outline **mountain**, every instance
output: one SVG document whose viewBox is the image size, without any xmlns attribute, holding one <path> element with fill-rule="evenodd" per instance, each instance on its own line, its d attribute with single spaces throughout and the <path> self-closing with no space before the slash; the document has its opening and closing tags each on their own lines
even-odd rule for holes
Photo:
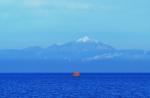
<svg viewBox="0 0 150 98">
<path fill-rule="evenodd" d="M 55 70 L 59 71 L 60 73 L 61 69 L 66 69 L 66 71 L 74 70 L 70 68 L 72 67 L 70 66 L 78 65 L 78 68 L 82 71 L 88 71 L 95 70 L 99 71 L 108 70 L 106 71 L 112 70 L 110 69 L 117 70 L 111 67 L 109 68 L 110 65 L 115 67 L 114 68 L 120 68 L 120 71 L 129 70 L 131 65 L 132 66 L 136 67 L 140 66 L 139 70 L 141 70 L 143 65 L 147 67 L 150 63 L 150 51 L 139 50 L 135 49 L 125 50 L 120 50 L 115 48 L 110 45 L 105 44 L 100 42 L 96 40 L 90 39 L 90 38 L 86 36 L 73 41 L 62 44 L 58 44 L 50 45 L 50 46 L 46 48 L 36 47 L 30 47 L 23 49 L 8 49 L 0 50 L 0 66 L 2 66 L 3 65 L 5 69 L 9 68 L 5 66 L 11 66 L 11 65 L 16 66 L 21 69 L 19 70 L 25 71 L 23 70 L 29 71 L 31 67 L 25 67 L 28 66 L 34 66 L 35 69 L 39 68 L 39 72 L 42 68 L 46 68 L 43 70 L 47 70 L 51 72 Z M 24 68 L 29 68 L 27 69 L 22 69 Z M 134 70 L 137 71 L 139 71 L 138 70 Z M 40 66 L 45 66 L 43 67 Z"/>
<path fill-rule="evenodd" d="M 58 60 L 56 59 L 63 60 L 79 60 L 83 61 L 92 60 L 96 60 L 115 59 L 150 59 L 149 52 L 145 52 L 144 50 L 119 50 L 111 46 L 97 41 L 89 38 L 89 37 L 86 36 L 70 42 L 64 44 L 58 45 L 57 44 L 53 45 L 50 46 L 46 48 L 36 47 L 31 47 L 23 49 L 17 50 L 14 49 L 0 50 L 0 59 L 47 59 Z"/>
</svg>

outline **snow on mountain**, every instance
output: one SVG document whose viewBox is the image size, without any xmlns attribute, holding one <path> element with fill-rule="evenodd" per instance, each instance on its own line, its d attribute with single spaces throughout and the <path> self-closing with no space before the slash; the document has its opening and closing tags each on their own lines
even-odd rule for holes
<svg viewBox="0 0 150 98">
<path fill-rule="evenodd" d="M 87 36 L 83 36 L 85 37 L 82 37 L 78 39 L 77 38 L 77 42 L 83 43 L 92 42 L 98 42 L 95 40 L 91 39 Z"/>
</svg>

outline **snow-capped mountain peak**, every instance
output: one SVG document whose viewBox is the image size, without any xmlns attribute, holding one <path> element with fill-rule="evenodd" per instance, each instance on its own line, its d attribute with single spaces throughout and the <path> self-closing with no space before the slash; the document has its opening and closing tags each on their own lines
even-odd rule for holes
<svg viewBox="0 0 150 98">
<path fill-rule="evenodd" d="M 92 42 L 96 42 L 96 40 L 94 40 L 88 37 L 89 36 L 85 36 L 80 38 L 76 41 L 82 43 Z"/>
</svg>

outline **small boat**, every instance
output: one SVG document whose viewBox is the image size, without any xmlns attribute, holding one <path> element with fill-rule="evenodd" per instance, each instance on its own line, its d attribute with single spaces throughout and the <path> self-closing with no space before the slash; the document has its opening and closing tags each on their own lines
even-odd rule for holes
<svg viewBox="0 0 150 98">
<path fill-rule="evenodd" d="M 79 72 L 73 72 L 73 76 L 76 77 L 80 77 L 81 73 Z"/>
</svg>

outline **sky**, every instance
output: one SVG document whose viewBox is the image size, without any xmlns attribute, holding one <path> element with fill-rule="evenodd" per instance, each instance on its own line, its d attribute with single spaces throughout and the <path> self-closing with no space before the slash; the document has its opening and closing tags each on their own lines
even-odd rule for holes
<svg viewBox="0 0 150 98">
<path fill-rule="evenodd" d="M 150 50 L 150 5 L 150 0 L 0 0 L 0 49 L 13 48 L 22 48 L 32 46 L 37 46 L 46 47 L 50 45 L 55 43 L 66 42 L 77 39 L 83 36 L 88 36 L 92 38 L 111 45 L 117 48 L 124 48 L 128 49 L 130 48 L 143 49 Z"/>
</svg>

